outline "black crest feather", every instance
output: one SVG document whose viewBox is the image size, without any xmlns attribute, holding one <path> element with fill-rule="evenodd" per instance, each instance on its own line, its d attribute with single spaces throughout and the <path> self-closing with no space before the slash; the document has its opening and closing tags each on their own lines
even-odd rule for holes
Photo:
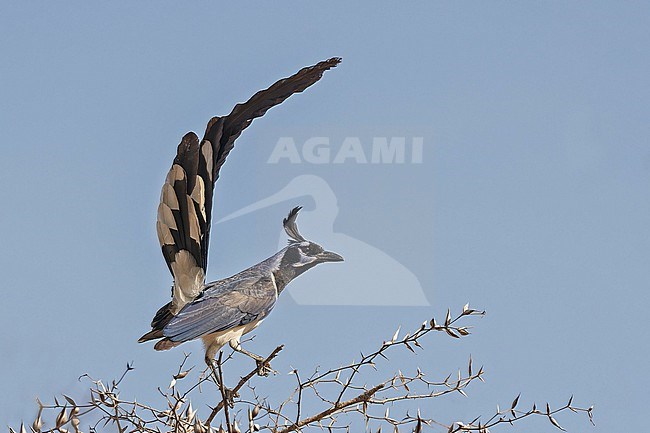
<svg viewBox="0 0 650 433">
<path fill-rule="evenodd" d="M 297 206 L 290 211 L 287 217 L 283 219 L 283 226 L 286 232 L 291 239 L 291 241 L 302 242 L 306 240 L 299 232 L 296 222 L 297 217 L 299 212 L 302 208 L 302 206 Z"/>
</svg>

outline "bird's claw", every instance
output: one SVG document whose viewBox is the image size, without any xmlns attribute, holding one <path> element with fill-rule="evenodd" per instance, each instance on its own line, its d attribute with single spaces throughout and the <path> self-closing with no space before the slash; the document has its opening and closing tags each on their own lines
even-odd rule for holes
<svg viewBox="0 0 650 433">
<path fill-rule="evenodd" d="M 277 372 L 272 369 L 270 363 L 264 360 L 256 360 L 257 366 L 257 374 L 260 376 L 269 376 L 269 374 L 274 373 L 272 374 L 277 374 Z"/>
<path fill-rule="evenodd" d="M 239 397 L 239 393 L 238 392 L 225 387 L 224 388 L 223 393 L 225 396 L 225 402 L 230 408 L 234 408 L 234 399 Z"/>
</svg>

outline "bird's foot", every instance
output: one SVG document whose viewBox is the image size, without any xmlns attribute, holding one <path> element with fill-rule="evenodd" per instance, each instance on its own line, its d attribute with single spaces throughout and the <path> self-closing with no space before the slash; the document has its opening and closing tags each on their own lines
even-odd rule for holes
<svg viewBox="0 0 650 433">
<path fill-rule="evenodd" d="M 225 399 L 224 403 L 227 404 L 230 408 L 234 408 L 234 399 L 239 397 L 240 396 L 238 392 L 225 387 L 224 386 L 223 392 Z"/>
<path fill-rule="evenodd" d="M 260 376 L 270 376 L 268 375 L 272 373 L 277 375 L 277 371 L 273 370 L 271 367 L 270 363 L 264 360 L 256 360 L 257 368 L 258 368 L 257 373 Z"/>
<path fill-rule="evenodd" d="M 222 396 L 224 399 L 224 403 L 233 409 L 234 405 L 234 399 L 239 397 L 239 393 L 226 387 L 223 383 L 220 374 L 218 374 L 218 369 L 215 360 L 206 356 L 205 361 L 208 365 L 212 371 L 214 381 L 218 388 L 222 392 Z"/>
</svg>

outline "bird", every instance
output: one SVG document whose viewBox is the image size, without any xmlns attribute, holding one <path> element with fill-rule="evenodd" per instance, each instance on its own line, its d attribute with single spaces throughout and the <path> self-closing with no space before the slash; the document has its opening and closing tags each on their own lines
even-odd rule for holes
<svg viewBox="0 0 650 433">
<path fill-rule="evenodd" d="M 158 310 L 151 323 L 151 330 L 140 337 L 138 343 L 157 340 L 153 348 L 158 351 L 167 350 L 186 342 L 201 338 L 204 343 L 206 364 L 213 367 L 217 353 L 227 344 L 234 350 L 250 357 L 257 363 L 258 374 L 267 375 L 271 370 L 262 357 L 244 349 L 240 341 L 241 337 L 255 329 L 269 315 L 281 293 L 292 280 L 320 263 L 343 261 L 343 257 L 301 236 L 296 222 L 301 206 L 294 207 L 281 223 L 289 239 L 287 245 L 268 258 L 230 277 L 206 283 L 206 276 L 214 187 L 226 158 L 234 146 L 235 141 L 254 119 L 262 116 L 272 107 L 279 104 L 295 93 L 301 92 L 320 80 L 324 72 L 338 65 L 342 59 L 335 57 L 302 69 L 293 75 L 278 81 L 266 89 L 258 92 L 246 102 L 237 104 L 227 116 L 211 118 L 201 141 L 193 131 L 184 135 L 177 149 L 177 154 L 163 184 L 157 215 L 156 229 L 163 256 L 173 277 L 171 301 Z"/>
</svg>

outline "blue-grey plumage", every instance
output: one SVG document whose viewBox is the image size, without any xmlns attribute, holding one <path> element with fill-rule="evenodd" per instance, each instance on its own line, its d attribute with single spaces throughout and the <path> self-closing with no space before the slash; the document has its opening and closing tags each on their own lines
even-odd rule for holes
<svg viewBox="0 0 650 433">
<path fill-rule="evenodd" d="M 158 350 L 166 350 L 187 341 L 202 338 L 206 349 L 206 362 L 210 362 L 221 348 L 228 343 L 235 349 L 257 358 L 256 356 L 243 350 L 239 344 L 241 336 L 253 330 L 266 318 L 273 308 L 279 295 L 289 282 L 307 270 L 320 263 L 342 261 L 342 257 L 335 253 L 326 251 L 319 245 L 304 239 L 299 233 L 295 220 L 299 208 L 295 208 L 284 222 L 285 231 L 292 236 L 289 245 L 267 259 L 231 277 L 207 284 L 196 298 L 184 306 L 179 313 L 172 317 L 156 337 L 164 337 L 154 346 Z"/>
<path fill-rule="evenodd" d="M 163 329 L 163 335 L 173 342 L 185 342 L 202 336 L 211 333 L 224 331 L 262 319 L 268 315 L 277 300 L 277 290 L 272 278 L 265 276 L 244 278 L 224 284 L 220 281 L 208 285 L 199 297 L 184 307 Z"/>
<path fill-rule="evenodd" d="M 338 65 L 341 58 L 332 58 L 300 70 L 296 74 L 278 81 L 266 89 L 259 91 L 247 101 L 236 105 L 228 116 L 211 118 L 202 139 L 192 132 L 187 133 L 182 139 L 161 191 L 156 228 L 163 255 L 173 277 L 172 300 L 158 310 L 151 323 L 151 330 L 140 338 L 139 342 L 159 340 L 153 347 L 157 350 L 166 350 L 193 339 L 202 338 L 206 348 L 206 362 L 211 363 L 217 351 L 227 342 L 235 349 L 260 361 L 260 357 L 244 350 L 239 343 L 241 336 L 255 328 L 270 313 L 281 291 L 292 279 L 318 263 L 343 260 L 339 255 L 325 251 L 318 245 L 304 239 L 300 234 L 295 222 L 299 208 L 294 208 L 282 223 L 291 240 L 289 245 L 268 259 L 231 277 L 211 283 L 205 284 L 214 187 L 222 167 L 236 140 L 255 118 L 261 117 L 271 108 L 281 103 L 294 94 L 302 92 L 321 78 L 324 72 Z"/>
</svg>

